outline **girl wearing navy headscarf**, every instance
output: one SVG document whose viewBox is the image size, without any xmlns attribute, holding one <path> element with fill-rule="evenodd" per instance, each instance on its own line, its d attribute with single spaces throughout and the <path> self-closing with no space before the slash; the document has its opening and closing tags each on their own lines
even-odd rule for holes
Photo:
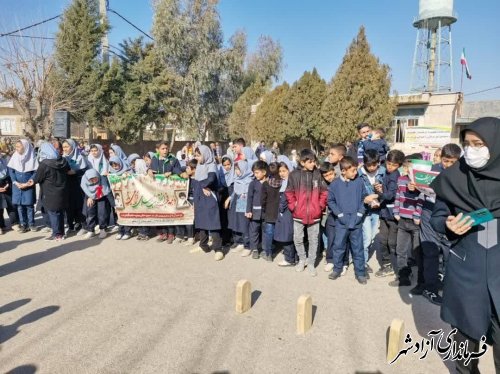
<svg viewBox="0 0 500 374">
<path fill-rule="evenodd" d="M 68 173 L 67 184 L 69 193 L 71 197 L 66 212 L 66 216 L 68 227 L 68 232 L 76 231 L 78 235 L 83 235 L 86 231 L 83 226 L 85 222 L 85 218 L 82 214 L 84 194 L 80 186 L 82 176 L 89 167 L 89 163 L 83 155 L 79 151 L 77 143 L 72 139 L 65 139 L 62 144 L 63 155 L 67 161 L 71 170 Z"/>
<path fill-rule="evenodd" d="M 199 249 L 208 252 L 213 249 L 215 252 L 215 261 L 223 260 L 222 243 L 220 233 L 221 227 L 219 209 L 219 205 L 217 197 L 217 189 L 218 185 L 216 171 L 216 165 L 213 153 L 210 148 L 204 145 L 200 145 L 195 151 L 195 157 L 198 161 L 195 173 L 194 205 L 195 215 L 195 228 L 199 230 L 199 236 L 200 240 Z M 212 248 L 208 245 L 210 231 L 212 238 Z"/>
<path fill-rule="evenodd" d="M 42 204 L 48 215 L 52 232 L 51 236 L 45 239 L 59 241 L 64 239 L 64 213 L 67 208 L 68 204 L 67 174 L 70 169 L 69 165 L 66 159 L 61 156 L 51 143 L 46 142 L 41 145 L 39 152 L 39 159 L 41 160 L 34 178 L 27 183 L 28 187 L 36 184 L 40 184 Z"/>
</svg>

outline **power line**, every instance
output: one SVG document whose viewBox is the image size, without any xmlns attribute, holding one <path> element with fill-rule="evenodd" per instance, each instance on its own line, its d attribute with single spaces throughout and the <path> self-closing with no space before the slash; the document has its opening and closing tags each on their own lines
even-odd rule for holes
<svg viewBox="0 0 500 374">
<path fill-rule="evenodd" d="M 154 41 L 153 37 L 152 37 L 147 33 L 134 24 L 123 16 L 117 12 L 111 9 L 108 9 L 108 11 L 113 13 L 115 14 L 126 22 L 144 35 L 153 41 Z"/>
<path fill-rule="evenodd" d="M 53 17 L 36 23 L 19 29 L 6 33 L 0 34 L 0 37 L 9 36 L 28 29 L 35 27 L 61 17 L 61 14 L 58 15 Z"/>
<path fill-rule="evenodd" d="M 13 34 L 11 35 L 6 35 L 4 36 L 15 37 L 24 38 L 37 39 L 50 40 L 54 40 L 57 38 L 51 37 L 34 36 L 30 35 L 19 35 Z"/>
<path fill-rule="evenodd" d="M 464 94 L 464 96 L 468 96 L 477 94 L 493 90 L 498 89 L 500 89 L 500 86 L 495 86 L 497 87 L 494 87 L 478 91 L 470 93 Z"/>
<path fill-rule="evenodd" d="M 129 62 L 130 62 L 127 58 L 117 53 L 112 50 L 108 50 L 108 52 L 118 57 L 124 61 Z"/>
</svg>

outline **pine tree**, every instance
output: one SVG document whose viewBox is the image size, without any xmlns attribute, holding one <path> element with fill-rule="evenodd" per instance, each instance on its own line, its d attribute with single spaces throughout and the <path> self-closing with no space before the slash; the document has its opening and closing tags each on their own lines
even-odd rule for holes
<svg viewBox="0 0 500 374">
<path fill-rule="evenodd" d="M 256 113 L 250 118 L 250 131 L 253 139 L 265 140 L 269 143 L 276 141 L 279 143 L 283 143 L 288 137 L 288 124 L 289 116 L 285 104 L 290 88 L 286 82 L 276 87 L 264 96 L 262 102 L 257 108 Z"/>
<path fill-rule="evenodd" d="M 289 115 L 287 130 L 287 137 L 292 139 L 309 139 L 312 148 L 317 148 L 322 140 L 321 115 L 321 107 L 326 95 L 327 86 L 325 81 L 319 75 L 315 69 L 311 72 L 305 72 L 302 77 L 291 86 L 289 93 L 285 101 L 285 106 Z"/>
<path fill-rule="evenodd" d="M 379 62 L 378 58 L 370 52 L 370 47 L 367 41 L 364 27 L 361 27 L 358 34 L 349 47 L 341 65 L 329 86 L 326 98 L 323 102 L 321 120 L 323 133 L 327 142 L 342 142 L 354 140 L 357 136 L 356 125 L 360 123 L 368 123 L 374 126 L 381 127 L 387 127 L 395 114 L 396 106 L 395 101 L 389 97 L 391 83 L 390 68 L 386 65 Z"/>
<path fill-rule="evenodd" d="M 259 104 L 268 89 L 260 80 L 258 80 L 250 85 L 234 104 L 232 108 L 232 111 L 227 120 L 228 126 L 228 131 L 231 138 L 237 138 L 241 137 L 250 140 L 251 136 L 250 121 L 252 113 L 252 108 Z"/>
<path fill-rule="evenodd" d="M 66 108 L 78 119 L 89 119 L 87 114 L 101 104 L 94 95 L 99 89 L 100 79 L 103 75 L 103 68 L 98 58 L 101 38 L 108 25 L 100 23 L 97 0 L 74 0 L 64 11 L 56 36 L 55 51 L 56 69 L 51 78 L 52 85 L 58 88 L 60 97 L 67 101 Z"/>
</svg>

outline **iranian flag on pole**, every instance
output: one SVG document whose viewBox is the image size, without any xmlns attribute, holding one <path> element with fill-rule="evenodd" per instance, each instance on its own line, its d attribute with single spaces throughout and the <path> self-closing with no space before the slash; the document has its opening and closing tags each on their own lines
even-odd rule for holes
<svg viewBox="0 0 500 374">
<path fill-rule="evenodd" d="M 464 48 L 461 55 L 461 61 L 460 61 L 462 66 L 466 68 L 465 69 L 466 75 L 468 79 L 471 79 L 472 77 L 470 73 L 469 67 L 465 56 L 465 48 Z"/>
</svg>

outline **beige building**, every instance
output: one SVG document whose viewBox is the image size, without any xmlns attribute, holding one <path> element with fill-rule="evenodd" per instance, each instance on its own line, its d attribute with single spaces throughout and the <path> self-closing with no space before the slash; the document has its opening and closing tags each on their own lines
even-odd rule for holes
<svg viewBox="0 0 500 374">
<path fill-rule="evenodd" d="M 464 126 L 481 117 L 490 116 L 500 118 L 500 100 L 486 101 L 465 102 L 462 93 L 418 93 L 398 96 L 397 112 L 391 124 L 390 135 L 394 142 L 396 147 L 407 152 L 435 149 L 449 142 L 458 142 L 459 133 Z"/>
<path fill-rule="evenodd" d="M 10 101 L 4 101 L 0 100 L 0 136 L 18 137 L 23 136 L 24 124 L 22 121 L 22 117 L 14 107 L 13 103 Z"/>
</svg>

